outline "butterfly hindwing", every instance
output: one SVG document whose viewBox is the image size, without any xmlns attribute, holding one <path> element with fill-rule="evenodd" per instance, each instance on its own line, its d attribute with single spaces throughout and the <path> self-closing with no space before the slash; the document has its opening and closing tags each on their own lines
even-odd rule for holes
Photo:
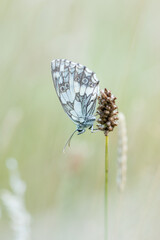
<svg viewBox="0 0 160 240">
<path fill-rule="evenodd" d="M 86 117 L 89 117 L 93 115 L 95 110 L 96 105 L 96 101 L 99 91 L 99 82 L 96 77 L 95 73 L 94 73 L 84 66 L 67 60 L 61 59 L 57 59 L 52 61 L 51 65 L 53 82 L 58 96 L 61 103 L 65 111 L 72 120 L 77 124 L 81 122 L 85 121 Z"/>
</svg>

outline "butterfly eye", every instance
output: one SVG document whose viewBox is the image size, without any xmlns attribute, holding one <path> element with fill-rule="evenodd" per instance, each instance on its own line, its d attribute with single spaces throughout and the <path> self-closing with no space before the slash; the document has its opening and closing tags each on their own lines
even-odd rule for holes
<svg viewBox="0 0 160 240">
<path fill-rule="evenodd" d="M 88 83 L 88 79 L 86 78 L 85 77 L 82 81 L 83 84 L 87 84 Z"/>
</svg>

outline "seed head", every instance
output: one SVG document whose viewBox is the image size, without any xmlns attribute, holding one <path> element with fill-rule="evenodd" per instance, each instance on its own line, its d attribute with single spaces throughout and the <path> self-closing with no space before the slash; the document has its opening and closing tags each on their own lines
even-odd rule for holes
<svg viewBox="0 0 160 240">
<path fill-rule="evenodd" d="M 118 131 L 118 150 L 117 167 L 117 185 L 120 191 L 123 191 L 125 187 L 126 182 L 127 166 L 127 155 L 128 143 L 127 132 L 125 116 L 123 113 L 119 113 L 118 116 L 119 116 Z"/>
<path fill-rule="evenodd" d="M 110 131 L 113 131 L 114 127 L 117 126 L 118 116 L 118 109 L 115 103 L 116 97 L 112 95 L 112 93 L 108 90 L 105 87 L 105 89 L 100 91 L 100 95 L 98 98 L 98 104 L 99 104 L 97 109 L 97 113 L 99 116 L 98 121 L 97 119 L 98 124 L 97 126 L 99 130 L 104 131 L 105 136 L 107 136 Z"/>
</svg>

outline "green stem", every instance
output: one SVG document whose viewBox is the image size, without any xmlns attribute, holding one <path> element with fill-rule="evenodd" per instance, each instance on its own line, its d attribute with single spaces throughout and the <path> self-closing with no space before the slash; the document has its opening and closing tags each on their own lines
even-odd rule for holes
<svg viewBox="0 0 160 240">
<path fill-rule="evenodd" d="M 108 200 L 107 198 L 108 194 L 108 136 L 106 136 L 105 151 L 105 204 L 104 202 L 105 208 L 104 206 L 105 210 L 105 220 L 104 224 L 105 224 L 104 228 L 105 232 L 105 240 L 109 239 L 108 238 L 108 226 L 107 228 L 108 223 L 107 223 L 108 221 L 107 220 L 108 210 L 107 212 L 108 208 L 107 210 Z"/>
</svg>

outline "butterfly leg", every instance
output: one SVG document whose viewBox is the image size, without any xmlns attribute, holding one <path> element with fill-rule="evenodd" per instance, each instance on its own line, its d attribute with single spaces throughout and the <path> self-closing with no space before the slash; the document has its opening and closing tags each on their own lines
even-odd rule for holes
<svg viewBox="0 0 160 240">
<path fill-rule="evenodd" d="M 94 129 L 92 124 L 92 127 L 88 128 L 91 129 L 91 133 L 93 133 L 99 131 L 99 129 Z"/>
</svg>

